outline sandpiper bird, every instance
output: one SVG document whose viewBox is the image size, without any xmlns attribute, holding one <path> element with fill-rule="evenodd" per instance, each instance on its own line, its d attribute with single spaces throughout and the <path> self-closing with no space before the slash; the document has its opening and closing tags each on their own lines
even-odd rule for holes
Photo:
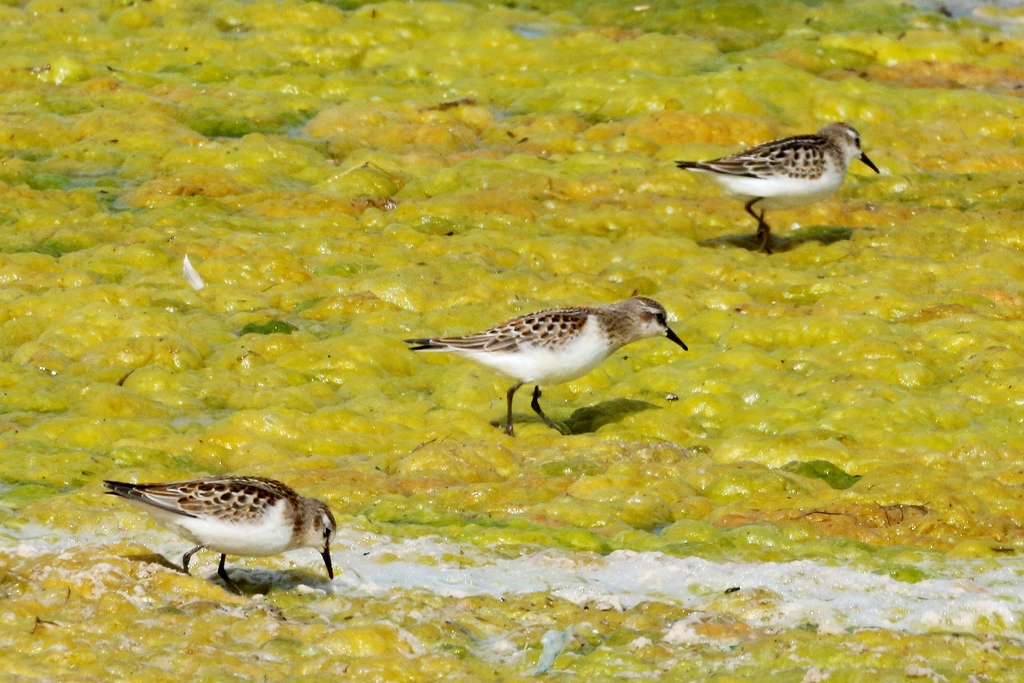
<svg viewBox="0 0 1024 683">
<path fill-rule="evenodd" d="M 799 206 L 823 199 L 834 193 L 841 184 L 852 161 L 857 158 L 878 174 L 878 169 L 861 150 L 861 138 L 855 129 L 845 123 L 834 123 L 821 128 L 817 134 L 791 137 L 764 143 L 729 156 L 702 162 L 676 161 L 678 168 L 712 173 L 727 190 L 748 200 L 745 205 L 746 211 L 758 221 L 757 237 L 763 250 L 771 254 L 770 227 L 764 220 L 765 208 L 783 208 Z M 760 204 L 760 216 L 754 210 L 754 204 Z"/>
<path fill-rule="evenodd" d="M 686 350 L 686 345 L 668 326 L 664 307 L 650 298 L 635 296 L 629 299 L 602 307 L 586 307 L 551 309 L 522 316 L 480 333 L 463 337 L 409 339 L 404 342 L 414 345 L 411 350 L 452 352 L 470 358 L 518 380 L 507 392 L 507 420 L 505 432 L 514 436 L 512 409 L 514 393 L 525 383 L 535 383 L 531 407 L 549 427 L 562 432 L 541 410 L 539 403 L 541 395 L 540 384 L 561 383 L 583 376 L 624 345 L 650 337 L 663 335 Z"/>
<path fill-rule="evenodd" d="M 334 579 L 329 546 L 336 530 L 335 518 L 327 505 L 316 499 L 303 497 L 281 482 L 259 477 L 222 476 L 171 483 L 135 484 L 112 481 L 104 481 L 108 494 L 124 498 L 132 505 L 150 514 L 156 522 L 198 545 L 182 555 L 182 568 L 188 574 L 190 558 L 200 549 L 207 548 L 221 553 L 218 574 L 227 584 L 232 585 L 225 569 L 225 555 L 268 556 L 303 547 L 311 547 L 321 552 L 329 578 Z"/>
</svg>

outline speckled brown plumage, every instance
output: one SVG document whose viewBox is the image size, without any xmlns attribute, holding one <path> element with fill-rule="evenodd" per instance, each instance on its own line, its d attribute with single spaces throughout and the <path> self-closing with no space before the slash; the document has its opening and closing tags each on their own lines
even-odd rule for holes
<svg viewBox="0 0 1024 683">
<path fill-rule="evenodd" d="M 328 506 L 321 501 L 301 496 L 280 481 L 259 477 L 222 476 L 170 483 L 136 484 L 105 480 L 108 493 L 125 499 L 149 513 L 157 522 L 198 544 L 183 555 L 182 566 L 187 574 L 190 557 L 205 546 L 221 553 L 218 574 L 230 585 L 224 565 L 226 554 L 265 556 L 303 547 L 313 547 L 321 552 L 329 577 L 334 578 L 329 546 L 336 529 L 335 519 Z"/>
<path fill-rule="evenodd" d="M 837 122 L 823 127 L 814 135 L 802 135 L 767 142 L 728 156 L 707 161 L 679 161 L 675 164 L 682 169 L 712 173 L 720 183 L 733 193 L 746 198 L 745 211 L 758 221 L 757 235 L 761 248 L 771 254 L 771 228 L 765 220 L 765 209 L 792 207 L 820 200 L 832 194 L 841 184 L 853 159 L 859 159 L 877 173 L 878 169 L 861 149 L 861 138 L 855 129 L 846 123 Z M 759 204 L 760 214 L 753 209 Z"/>
<path fill-rule="evenodd" d="M 514 352 L 523 344 L 551 348 L 562 346 L 582 331 L 588 319 L 597 309 L 589 307 L 550 309 L 524 315 L 482 332 L 461 337 L 429 339 L 410 339 L 405 342 L 416 345 L 412 350 L 439 349 L 446 347 L 457 349 L 496 352 Z"/>
<path fill-rule="evenodd" d="M 253 522 L 283 499 L 297 508 L 301 497 L 292 489 L 281 482 L 261 477 L 213 477 L 181 482 L 149 484 L 131 484 L 109 481 L 105 482 L 112 494 L 146 503 L 173 513 L 194 517 L 205 516 L 215 516 L 226 521 L 238 523 Z"/>
<path fill-rule="evenodd" d="M 623 345 L 661 334 L 686 349 L 685 345 L 667 325 L 667 311 L 656 300 L 635 296 L 629 299 L 601 307 L 576 307 L 544 310 L 519 317 L 480 333 L 459 337 L 406 339 L 414 351 L 448 351 L 467 356 L 520 381 L 508 390 L 506 432 L 512 436 L 512 400 L 517 389 L 528 381 L 536 384 L 531 406 L 549 427 L 559 429 L 543 412 L 539 405 L 540 383 L 569 381 L 588 372 Z"/>
<path fill-rule="evenodd" d="M 676 162 L 680 168 L 690 168 L 718 173 L 756 178 L 769 178 L 781 175 L 810 180 L 819 178 L 826 171 L 830 153 L 841 159 L 840 150 L 833 150 L 831 141 L 816 135 L 801 135 L 764 143 L 732 155 L 704 162 Z"/>
</svg>

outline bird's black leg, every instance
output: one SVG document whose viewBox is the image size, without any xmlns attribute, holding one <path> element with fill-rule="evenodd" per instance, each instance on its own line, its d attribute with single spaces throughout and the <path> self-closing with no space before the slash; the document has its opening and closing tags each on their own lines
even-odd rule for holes
<svg viewBox="0 0 1024 683">
<path fill-rule="evenodd" d="M 241 595 L 242 593 L 238 587 L 229 577 L 225 568 L 226 554 L 221 554 L 220 561 L 218 567 L 218 575 L 225 583 L 227 589 L 237 594 Z"/>
<path fill-rule="evenodd" d="M 513 407 L 513 397 L 517 389 L 525 383 L 521 381 L 509 388 L 507 395 L 507 423 L 504 431 L 510 436 L 514 436 L 513 419 L 512 409 Z"/>
<path fill-rule="evenodd" d="M 757 234 L 764 252 L 769 255 L 772 253 L 771 242 L 770 227 L 764 220 L 765 211 L 763 209 L 759 220 L 758 232 Z"/>
<path fill-rule="evenodd" d="M 565 431 L 555 423 L 547 417 L 541 409 L 539 403 L 539 399 L 542 395 L 539 386 L 535 386 L 532 399 L 531 406 L 535 412 L 539 415 L 546 425 L 564 435 Z"/>
<path fill-rule="evenodd" d="M 758 221 L 757 234 L 758 240 L 763 251 L 768 254 L 771 254 L 770 239 L 771 241 L 770 231 L 770 227 L 764 219 L 765 214 L 765 210 L 761 211 L 760 215 L 754 212 L 753 207 L 754 204 L 764 199 L 764 197 L 757 197 L 745 203 L 745 208 L 748 213 Z"/>
<path fill-rule="evenodd" d="M 188 551 L 183 555 L 182 562 L 182 566 L 185 573 L 189 575 L 189 566 L 191 558 L 195 553 L 205 547 L 202 545 L 197 545 L 197 546 Z"/>
</svg>

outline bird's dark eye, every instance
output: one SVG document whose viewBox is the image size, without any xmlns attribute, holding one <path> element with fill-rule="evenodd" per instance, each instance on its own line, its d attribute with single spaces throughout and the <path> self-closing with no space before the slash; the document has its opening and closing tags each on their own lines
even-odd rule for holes
<svg viewBox="0 0 1024 683">
<path fill-rule="evenodd" d="M 655 317 L 657 321 L 661 324 L 666 324 L 666 315 L 663 313 L 657 313 Z"/>
<path fill-rule="evenodd" d="M 326 527 L 324 529 L 323 535 L 325 539 L 329 538 L 331 533 L 331 532 L 330 528 Z"/>
</svg>

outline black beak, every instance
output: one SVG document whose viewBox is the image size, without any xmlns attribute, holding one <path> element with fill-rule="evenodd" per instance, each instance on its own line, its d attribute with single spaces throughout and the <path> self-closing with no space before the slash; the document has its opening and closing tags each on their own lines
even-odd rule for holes
<svg viewBox="0 0 1024 683">
<path fill-rule="evenodd" d="M 867 155 L 862 152 L 861 156 L 859 158 L 862 162 L 870 168 L 877 173 L 880 173 L 879 169 L 875 165 L 867 156 Z"/>
<path fill-rule="evenodd" d="M 328 576 L 332 581 L 334 577 L 330 552 L 329 545 L 325 545 L 325 548 L 322 554 L 327 570 Z"/>
<path fill-rule="evenodd" d="M 684 350 L 688 350 L 688 348 L 684 342 L 675 334 L 671 328 L 666 327 L 665 335 L 668 339 L 682 347 Z"/>
</svg>

